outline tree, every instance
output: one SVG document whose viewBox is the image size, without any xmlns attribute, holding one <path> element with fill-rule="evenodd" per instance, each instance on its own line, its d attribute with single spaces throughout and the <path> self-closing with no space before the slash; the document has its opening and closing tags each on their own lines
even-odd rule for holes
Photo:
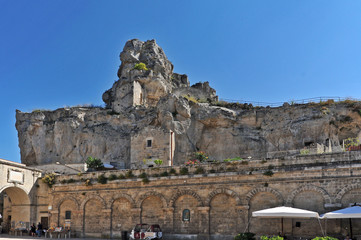
<svg viewBox="0 0 361 240">
<path fill-rule="evenodd" d="M 104 169 L 104 166 L 101 160 L 94 157 L 89 156 L 85 162 L 87 164 L 87 168 L 89 169 L 100 170 Z"/>
</svg>

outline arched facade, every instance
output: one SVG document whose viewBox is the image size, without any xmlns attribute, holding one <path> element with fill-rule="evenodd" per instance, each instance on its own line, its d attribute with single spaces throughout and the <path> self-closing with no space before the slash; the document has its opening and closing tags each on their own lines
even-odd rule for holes
<svg viewBox="0 0 361 240">
<path fill-rule="evenodd" d="M 106 204 L 103 198 L 96 195 L 91 195 L 84 200 L 81 206 L 83 210 L 83 236 L 88 237 L 101 237 L 105 235 L 109 232 L 109 228 L 105 227 L 110 225 L 110 220 L 106 210 Z M 106 223 L 104 224 L 98 224 L 100 223 Z"/>
<path fill-rule="evenodd" d="M 26 167 L 25 165 L 0 159 L 0 194 L 2 194 L 3 207 L 1 209 L 0 213 L 3 217 L 0 221 L 3 221 L 4 231 L 9 231 L 10 229 L 23 228 L 28 228 L 34 222 L 39 222 L 44 220 L 44 224 L 48 224 L 47 204 L 43 208 L 38 206 L 47 202 L 47 198 L 37 197 L 43 195 L 43 183 L 38 183 L 38 179 L 41 175 L 40 171 Z M 45 211 L 45 213 L 41 213 Z"/>
<path fill-rule="evenodd" d="M 249 208 L 249 214 L 248 219 L 251 219 L 252 212 L 268 208 L 270 208 L 284 205 L 283 204 L 283 197 L 277 190 L 267 187 L 263 187 L 261 188 L 256 188 L 247 194 L 246 198 L 248 202 Z M 277 222 L 273 219 L 252 218 L 249 228 L 251 232 L 256 232 L 260 234 L 277 234 L 281 228 L 279 220 Z"/>
</svg>

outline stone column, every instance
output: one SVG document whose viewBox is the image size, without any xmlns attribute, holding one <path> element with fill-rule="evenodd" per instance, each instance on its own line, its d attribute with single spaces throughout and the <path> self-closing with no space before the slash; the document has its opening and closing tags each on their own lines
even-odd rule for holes
<svg viewBox="0 0 361 240">
<path fill-rule="evenodd" d="M 202 240 L 206 240 L 210 239 L 210 217 L 209 219 L 210 211 L 210 207 L 198 207 L 197 209 L 199 212 L 199 234 L 197 239 Z"/>
<path fill-rule="evenodd" d="M 168 208 L 163 208 L 164 216 L 164 222 L 162 230 L 167 233 L 172 233 L 174 230 L 173 220 L 174 216 L 173 217 L 174 212 L 174 208 L 170 208 L 172 207 Z"/>
</svg>

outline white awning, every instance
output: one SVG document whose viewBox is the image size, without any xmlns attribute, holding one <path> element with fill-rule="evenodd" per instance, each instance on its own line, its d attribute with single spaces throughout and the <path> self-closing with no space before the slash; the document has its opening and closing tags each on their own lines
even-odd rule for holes
<svg viewBox="0 0 361 240">
<path fill-rule="evenodd" d="M 252 213 L 252 217 L 271 218 L 319 218 L 319 214 L 317 212 L 289 207 L 281 206 L 283 207 L 278 207 L 266 209 L 258 211 L 256 211 Z"/>
</svg>

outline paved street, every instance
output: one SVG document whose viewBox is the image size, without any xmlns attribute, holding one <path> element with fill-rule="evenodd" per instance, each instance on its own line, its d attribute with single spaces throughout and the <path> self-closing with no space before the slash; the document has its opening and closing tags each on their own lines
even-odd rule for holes
<svg viewBox="0 0 361 240">
<path fill-rule="evenodd" d="M 40 237 L 23 236 L 16 236 L 5 234 L 0 234 L 0 238 L 1 240 L 5 240 L 10 239 L 8 240 L 27 239 L 50 239 L 52 238 L 47 238 L 43 237 L 39 238 Z M 99 240 L 101 239 L 93 238 L 66 238 L 69 240 L 77 240 L 88 239 L 95 240 Z M 63 237 L 62 239 L 64 239 Z"/>
</svg>

